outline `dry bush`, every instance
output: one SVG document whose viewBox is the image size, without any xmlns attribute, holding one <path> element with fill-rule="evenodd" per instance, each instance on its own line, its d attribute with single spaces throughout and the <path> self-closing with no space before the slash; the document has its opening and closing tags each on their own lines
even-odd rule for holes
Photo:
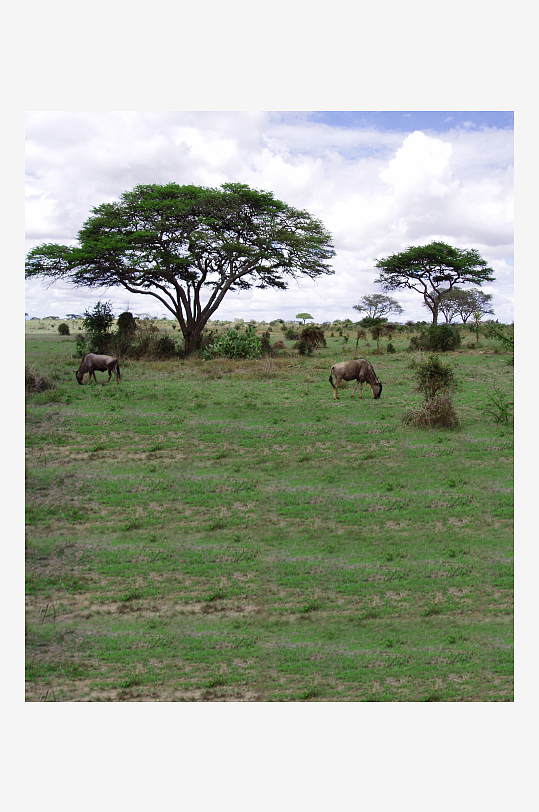
<svg viewBox="0 0 539 812">
<path fill-rule="evenodd" d="M 403 422 L 407 425 L 411 426 L 431 428 L 433 427 L 450 428 L 456 428 L 461 424 L 454 408 L 451 396 L 447 393 L 441 393 L 423 403 L 418 407 L 408 409 L 403 416 Z"/>
<path fill-rule="evenodd" d="M 43 392 L 54 387 L 53 382 L 34 366 L 29 367 L 25 365 L 25 388 L 26 392 Z"/>
</svg>

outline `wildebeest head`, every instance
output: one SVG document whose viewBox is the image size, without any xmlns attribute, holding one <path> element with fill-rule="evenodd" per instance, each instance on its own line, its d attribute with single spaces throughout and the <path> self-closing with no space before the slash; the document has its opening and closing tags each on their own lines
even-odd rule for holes
<svg viewBox="0 0 539 812">
<path fill-rule="evenodd" d="M 382 383 L 378 381 L 372 385 L 373 396 L 375 400 L 376 399 L 380 398 L 382 391 Z"/>
<path fill-rule="evenodd" d="M 78 371 L 75 371 L 76 378 L 78 383 L 82 385 L 83 380 L 84 376 L 84 373 L 81 373 L 80 370 L 76 370 Z"/>
</svg>

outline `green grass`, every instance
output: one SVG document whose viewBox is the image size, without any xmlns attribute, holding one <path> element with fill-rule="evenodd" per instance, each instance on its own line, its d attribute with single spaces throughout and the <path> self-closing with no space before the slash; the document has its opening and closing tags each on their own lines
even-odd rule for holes
<svg viewBox="0 0 539 812">
<path fill-rule="evenodd" d="M 54 380 L 53 391 L 27 396 L 27 701 L 512 701 L 513 575 L 513 426 L 489 421 L 482 410 L 495 386 L 510 395 L 514 371 L 492 341 L 447 355 L 463 384 L 453 399 L 462 424 L 458 431 L 407 429 L 401 419 L 406 407 L 419 403 L 405 337 L 392 337 L 398 353 L 377 355 L 362 340 L 357 355 L 370 358 L 384 386 L 381 400 L 373 400 L 367 387 L 362 401 L 349 385 L 334 402 L 328 380 L 330 364 L 353 356 L 355 340 L 329 339 L 327 348 L 306 359 L 292 355 L 271 361 L 122 362 L 123 383 L 76 385 L 75 336 L 64 338 L 33 326 L 27 335 L 27 360 Z"/>
</svg>

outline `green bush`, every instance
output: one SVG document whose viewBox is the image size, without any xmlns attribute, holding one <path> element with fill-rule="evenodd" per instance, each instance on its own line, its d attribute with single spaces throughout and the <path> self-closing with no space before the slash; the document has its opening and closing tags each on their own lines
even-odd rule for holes
<svg viewBox="0 0 539 812">
<path fill-rule="evenodd" d="M 413 336 L 410 341 L 410 350 L 423 350 L 437 352 L 443 352 L 452 351 L 458 348 L 461 343 L 461 336 L 458 327 L 448 324 L 440 324 L 422 328 L 418 336 Z"/>
<path fill-rule="evenodd" d="M 235 329 L 229 329 L 203 350 L 203 357 L 207 360 L 216 357 L 223 357 L 239 359 L 241 358 L 248 359 L 260 358 L 262 355 L 262 342 L 261 338 L 257 336 L 254 327 L 248 325 L 245 331 L 241 332 Z"/>
<path fill-rule="evenodd" d="M 108 302 L 103 303 L 98 301 L 92 311 L 85 311 L 83 321 L 83 327 L 87 335 L 88 352 L 101 353 L 106 353 L 109 349 L 110 343 L 112 336 L 110 331 L 114 318 L 112 311 L 112 305 Z"/>
<path fill-rule="evenodd" d="M 285 332 L 285 338 L 288 340 L 295 340 L 299 339 L 300 335 L 299 331 L 291 327 L 289 327 Z"/>
<path fill-rule="evenodd" d="M 70 335 L 70 331 L 69 326 L 65 323 L 61 323 L 58 327 L 58 331 L 60 335 L 64 336 L 68 336 Z"/>
<path fill-rule="evenodd" d="M 425 400 L 433 399 L 440 392 L 450 392 L 457 388 L 457 382 L 454 370 L 449 364 L 444 364 L 435 353 L 428 356 L 428 357 L 412 362 L 411 366 L 415 371 L 417 384 L 415 388 L 424 395 Z"/>
<path fill-rule="evenodd" d="M 303 341 L 312 348 L 315 348 L 319 346 L 326 347 L 326 341 L 324 331 L 317 327 L 311 325 L 303 329 L 299 337 L 300 341 Z M 345 340 L 349 340 L 347 335 Z"/>
<path fill-rule="evenodd" d="M 136 321 L 132 313 L 128 311 L 121 313 L 117 320 L 117 327 L 119 333 L 134 333 L 136 329 Z"/>
</svg>

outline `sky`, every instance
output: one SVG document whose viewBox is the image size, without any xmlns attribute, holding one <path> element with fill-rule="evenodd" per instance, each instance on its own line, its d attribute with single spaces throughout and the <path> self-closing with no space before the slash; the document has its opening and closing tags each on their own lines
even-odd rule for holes
<svg viewBox="0 0 539 812">
<path fill-rule="evenodd" d="M 320 219 L 332 235 L 336 254 L 331 264 L 336 274 L 315 280 L 292 281 L 287 291 L 257 290 L 228 294 L 213 319 L 293 320 L 299 312 L 309 312 L 317 322 L 362 318 L 353 306 L 365 295 L 382 292 L 374 262 L 413 245 L 423 245 L 437 239 L 459 248 L 476 249 L 494 271 L 495 281 L 481 287 L 492 296 L 493 317 L 507 323 L 514 320 L 513 264 L 513 112 L 507 111 L 32 111 L 26 112 L 26 251 L 42 243 L 76 244 L 77 233 L 95 206 L 112 201 L 138 184 L 171 182 L 216 187 L 226 182 L 238 182 L 273 193 L 277 198 Z M 111 302 L 115 315 L 129 309 L 134 314 L 173 318 L 154 297 L 131 294 L 121 288 L 82 290 L 65 283 L 50 284 L 36 279 L 25 282 L 25 311 L 29 318 L 83 313 L 99 300 Z M 419 293 L 404 290 L 391 293 L 404 309 L 397 321 L 431 320 Z"/>
</svg>

